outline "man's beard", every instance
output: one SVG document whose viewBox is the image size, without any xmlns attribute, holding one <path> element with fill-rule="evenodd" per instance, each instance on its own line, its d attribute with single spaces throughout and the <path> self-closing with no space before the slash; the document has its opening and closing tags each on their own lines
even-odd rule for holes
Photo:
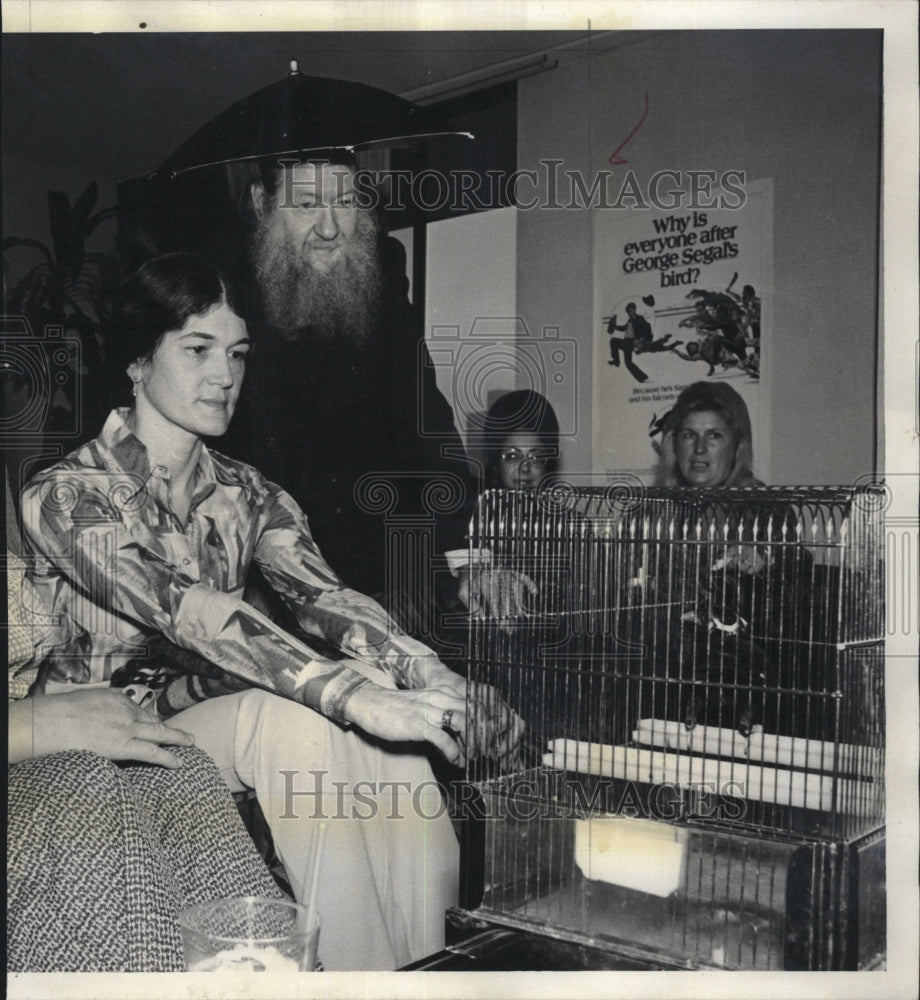
<svg viewBox="0 0 920 1000">
<path fill-rule="evenodd" d="M 344 338 L 357 342 L 367 338 L 379 304 L 381 282 L 377 246 L 377 222 L 372 212 L 359 210 L 354 236 L 342 244 L 340 256 L 326 273 L 315 270 L 305 257 L 302 247 L 293 243 L 277 221 L 278 208 L 256 226 L 251 243 L 252 262 L 264 318 L 287 339 L 293 340 L 307 328 L 325 339 Z"/>
</svg>

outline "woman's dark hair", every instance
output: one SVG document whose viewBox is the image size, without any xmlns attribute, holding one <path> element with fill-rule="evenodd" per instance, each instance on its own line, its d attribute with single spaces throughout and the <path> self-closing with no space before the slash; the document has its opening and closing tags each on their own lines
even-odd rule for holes
<svg viewBox="0 0 920 1000">
<path fill-rule="evenodd" d="M 547 473 L 553 473 L 558 456 L 559 424 L 552 406 L 544 396 L 531 389 L 514 391 L 503 394 L 489 407 L 482 428 L 482 438 L 485 446 L 487 483 L 491 485 L 498 484 L 501 455 L 506 438 L 512 433 L 530 433 L 540 438 L 542 445 L 553 452 L 554 458 L 547 466 Z"/>
<path fill-rule="evenodd" d="M 133 362 L 150 358 L 165 333 L 182 328 L 190 317 L 208 312 L 217 305 L 225 304 L 239 314 L 235 298 L 227 280 L 217 268 L 187 252 L 174 252 L 152 258 L 139 267 L 118 289 L 113 313 L 112 356 L 116 371 L 122 373 Z"/>
<path fill-rule="evenodd" d="M 724 382 L 706 382 L 700 381 L 687 386 L 679 395 L 674 407 L 666 417 L 659 464 L 656 477 L 656 486 L 687 486 L 678 467 L 675 444 L 675 436 L 689 414 L 700 412 L 714 412 L 722 418 L 732 433 L 735 446 L 734 460 L 730 474 L 720 486 L 750 486 L 759 484 L 752 471 L 753 462 L 752 433 L 750 418 L 745 402 L 738 392 Z"/>
</svg>

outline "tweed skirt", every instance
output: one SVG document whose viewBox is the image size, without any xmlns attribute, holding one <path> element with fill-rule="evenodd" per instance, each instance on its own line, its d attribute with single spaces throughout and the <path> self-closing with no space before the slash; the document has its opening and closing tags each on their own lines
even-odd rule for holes
<svg viewBox="0 0 920 1000">
<path fill-rule="evenodd" d="M 184 766 L 176 771 L 148 765 L 121 766 L 88 751 L 70 751 L 17 764 L 9 769 L 7 970 L 11 972 L 150 972 L 182 970 L 183 962 L 177 915 L 184 907 L 208 900 L 237 895 L 282 896 L 245 830 L 225 784 L 211 760 L 196 748 L 176 748 Z"/>
</svg>

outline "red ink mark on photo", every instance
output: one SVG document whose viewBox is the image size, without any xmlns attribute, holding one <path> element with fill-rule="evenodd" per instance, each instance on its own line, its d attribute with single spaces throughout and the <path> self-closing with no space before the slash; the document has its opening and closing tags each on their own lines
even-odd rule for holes
<svg viewBox="0 0 920 1000">
<path fill-rule="evenodd" d="M 648 91 L 644 95 L 645 107 L 643 114 L 635 126 L 629 134 L 610 156 L 608 161 L 610 165 L 622 165 L 628 163 L 626 159 L 619 157 L 619 154 L 635 135 L 643 123 L 648 114 L 649 106 Z"/>
</svg>

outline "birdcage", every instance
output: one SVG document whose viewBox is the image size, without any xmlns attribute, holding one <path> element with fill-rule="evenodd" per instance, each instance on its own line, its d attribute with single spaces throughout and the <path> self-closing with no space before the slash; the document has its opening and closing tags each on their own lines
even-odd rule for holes
<svg viewBox="0 0 920 1000">
<path fill-rule="evenodd" d="M 481 883 L 468 897 L 465 915 L 658 962 L 663 966 L 747 969 L 856 969 L 882 961 L 885 927 L 884 842 L 883 525 L 879 490 L 838 488 L 608 491 L 558 488 L 535 493 L 492 491 L 483 496 L 471 527 L 470 554 L 483 574 L 526 574 L 537 587 L 524 613 L 502 619 L 470 619 L 469 678 L 496 685 L 528 725 L 514 760 L 491 770 L 473 762 L 468 771 L 470 815 L 475 814 Z"/>
</svg>

